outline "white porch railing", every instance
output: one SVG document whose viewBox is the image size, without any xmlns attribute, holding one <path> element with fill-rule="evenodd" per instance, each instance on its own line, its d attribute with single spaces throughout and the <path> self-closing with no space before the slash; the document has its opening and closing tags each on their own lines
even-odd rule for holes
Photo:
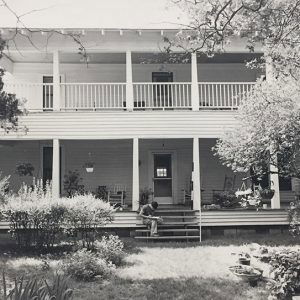
<svg viewBox="0 0 300 300">
<path fill-rule="evenodd" d="M 65 110 L 92 110 L 115 109 L 126 109 L 126 83 L 60 83 L 60 109 Z M 168 83 L 159 83 L 147 82 L 145 83 L 133 83 L 133 101 L 134 109 L 192 109 L 191 91 L 192 87 L 191 83 L 174 82 Z M 236 109 L 255 83 L 253 82 L 199 82 L 198 86 L 199 92 L 199 109 Z M 14 83 L 5 83 L 4 90 L 7 92 L 16 94 L 17 98 L 26 99 L 26 108 L 29 110 L 53 110 L 53 83 L 24 83 L 16 82 Z"/>
<path fill-rule="evenodd" d="M 4 84 L 4 90 L 8 93 L 16 94 L 16 97 L 23 100 L 27 100 L 25 105 L 28 110 L 52 110 L 53 106 L 53 84 L 49 83 L 22 83 L 20 82 L 12 83 L 9 82 Z"/>
<path fill-rule="evenodd" d="M 153 108 L 153 109 L 157 108 L 164 109 L 168 108 L 187 109 L 191 108 L 191 83 L 179 83 L 175 82 L 169 83 L 159 83 L 148 82 L 144 83 L 133 83 L 133 90 L 134 108 L 138 109 L 141 108 Z"/>
<path fill-rule="evenodd" d="M 126 83 L 61 83 L 61 95 L 62 103 L 61 108 L 66 110 L 79 109 L 120 109 L 126 107 Z"/>
<path fill-rule="evenodd" d="M 255 82 L 243 82 L 235 83 L 237 82 L 232 83 L 228 82 L 202 82 L 198 84 L 199 88 L 199 104 L 200 108 L 218 108 L 223 109 L 221 108 L 226 108 L 230 109 L 237 108 L 241 102 L 242 99 L 247 96 L 247 94 L 251 89 Z"/>
</svg>

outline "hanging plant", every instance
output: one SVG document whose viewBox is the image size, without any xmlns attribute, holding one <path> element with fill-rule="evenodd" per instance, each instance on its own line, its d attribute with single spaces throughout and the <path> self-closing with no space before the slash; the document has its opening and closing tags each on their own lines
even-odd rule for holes
<svg viewBox="0 0 300 300">
<path fill-rule="evenodd" d="M 32 164 L 30 163 L 20 163 L 16 165 L 16 169 L 15 173 L 19 175 L 20 176 L 33 176 L 34 168 Z"/>
<path fill-rule="evenodd" d="M 94 170 L 94 163 L 92 162 L 86 162 L 84 167 L 85 167 L 87 172 L 90 173 L 92 173 Z"/>
</svg>

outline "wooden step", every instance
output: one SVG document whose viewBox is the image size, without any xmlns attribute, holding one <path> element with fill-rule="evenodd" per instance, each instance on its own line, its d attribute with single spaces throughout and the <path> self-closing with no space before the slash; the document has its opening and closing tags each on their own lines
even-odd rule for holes
<svg viewBox="0 0 300 300">
<path fill-rule="evenodd" d="M 174 229 L 158 229 L 158 232 L 199 232 L 199 229 L 193 228 L 184 228 L 186 229 L 180 228 L 176 228 Z M 147 233 L 151 231 L 148 229 L 138 229 L 134 232 L 143 233 Z"/>
<path fill-rule="evenodd" d="M 195 240 L 199 240 L 200 238 L 200 236 L 161 236 L 155 237 L 139 236 L 135 236 L 135 239 L 144 240 L 191 240 L 191 239 Z"/>
<path fill-rule="evenodd" d="M 154 212 L 159 213 L 192 213 L 199 212 L 199 210 L 193 210 L 177 209 L 158 209 Z"/>
<path fill-rule="evenodd" d="M 195 225 L 199 225 L 199 222 L 197 221 L 193 222 L 165 222 L 162 224 L 158 224 L 158 227 L 169 226 L 180 226 Z"/>
<path fill-rule="evenodd" d="M 169 215 L 167 216 L 160 216 L 164 219 L 193 219 L 198 217 L 196 216 L 179 216 L 175 215 L 173 216 Z"/>
</svg>

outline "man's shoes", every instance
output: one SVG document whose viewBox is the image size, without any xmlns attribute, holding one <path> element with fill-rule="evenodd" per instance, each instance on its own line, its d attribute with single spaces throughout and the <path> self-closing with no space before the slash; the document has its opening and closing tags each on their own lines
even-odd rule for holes
<svg viewBox="0 0 300 300">
<path fill-rule="evenodd" d="M 159 237 L 159 234 L 157 233 L 153 234 L 152 233 L 151 237 Z"/>
</svg>

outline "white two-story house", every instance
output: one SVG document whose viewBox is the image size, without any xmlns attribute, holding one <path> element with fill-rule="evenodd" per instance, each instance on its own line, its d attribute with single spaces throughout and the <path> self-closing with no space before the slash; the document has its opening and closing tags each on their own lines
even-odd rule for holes
<svg viewBox="0 0 300 300">
<path fill-rule="evenodd" d="M 163 207 L 178 207 L 185 204 L 185 194 L 191 193 L 194 211 L 198 211 L 198 221 L 203 226 L 278 225 L 287 223 L 285 214 L 279 207 L 293 199 L 293 181 L 287 182 L 274 177 L 276 196 L 269 204 L 267 210 L 255 211 L 201 211 L 202 204 L 211 204 L 214 191 L 226 189 L 226 179 L 230 178 L 234 189 L 238 189 L 245 174 L 235 174 L 228 168 L 222 165 L 212 150 L 217 138 L 221 137 L 225 128 L 232 126 L 240 102 L 257 79 L 265 74 L 245 67 L 245 62 L 255 57 L 259 57 L 262 53 L 249 53 L 243 40 L 237 37 L 227 48 L 225 53 L 216 55 L 212 58 L 193 54 L 184 62 L 173 62 L 162 50 L 164 46 L 163 38 L 175 36 L 177 30 L 149 29 L 63 29 L 57 34 L 48 29 L 41 29 L 32 34 L 24 29 L 23 36 L 17 36 L 18 48 L 10 47 L 0 62 L 6 70 L 4 90 L 14 93 L 20 98 L 25 98 L 28 114 L 19 118 L 19 127 L 26 126 L 27 131 L 9 132 L 0 131 L 0 169 L 3 175 L 11 175 L 10 188 L 17 190 L 23 181 L 31 184 L 32 176 L 19 176 L 15 171 L 17 163 L 29 163 L 34 167 L 33 176 L 45 180 L 52 180 L 53 192 L 56 197 L 66 194 L 63 182 L 67 172 L 77 170 L 82 179 L 81 183 L 86 191 L 94 192 L 101 186 L 111 190 L 117 186 L 126 193 L 122 204 L 125 210 L 117 214 L 114 224 L 121 227 L 135 227 L 138 222 L 137 214 L 140 190 L 147 188 L 153 190 L 153 198 Z M 78 45 L 67 34 L 78 34 L 87 52 L 86 58 L 78 53 Z M 9 36 L 12 32 L 8 28 L 2 30 L 2 37 Z M 85 165 L 92 161 L 92 170 L 87 171 Z"/>
</svg>

